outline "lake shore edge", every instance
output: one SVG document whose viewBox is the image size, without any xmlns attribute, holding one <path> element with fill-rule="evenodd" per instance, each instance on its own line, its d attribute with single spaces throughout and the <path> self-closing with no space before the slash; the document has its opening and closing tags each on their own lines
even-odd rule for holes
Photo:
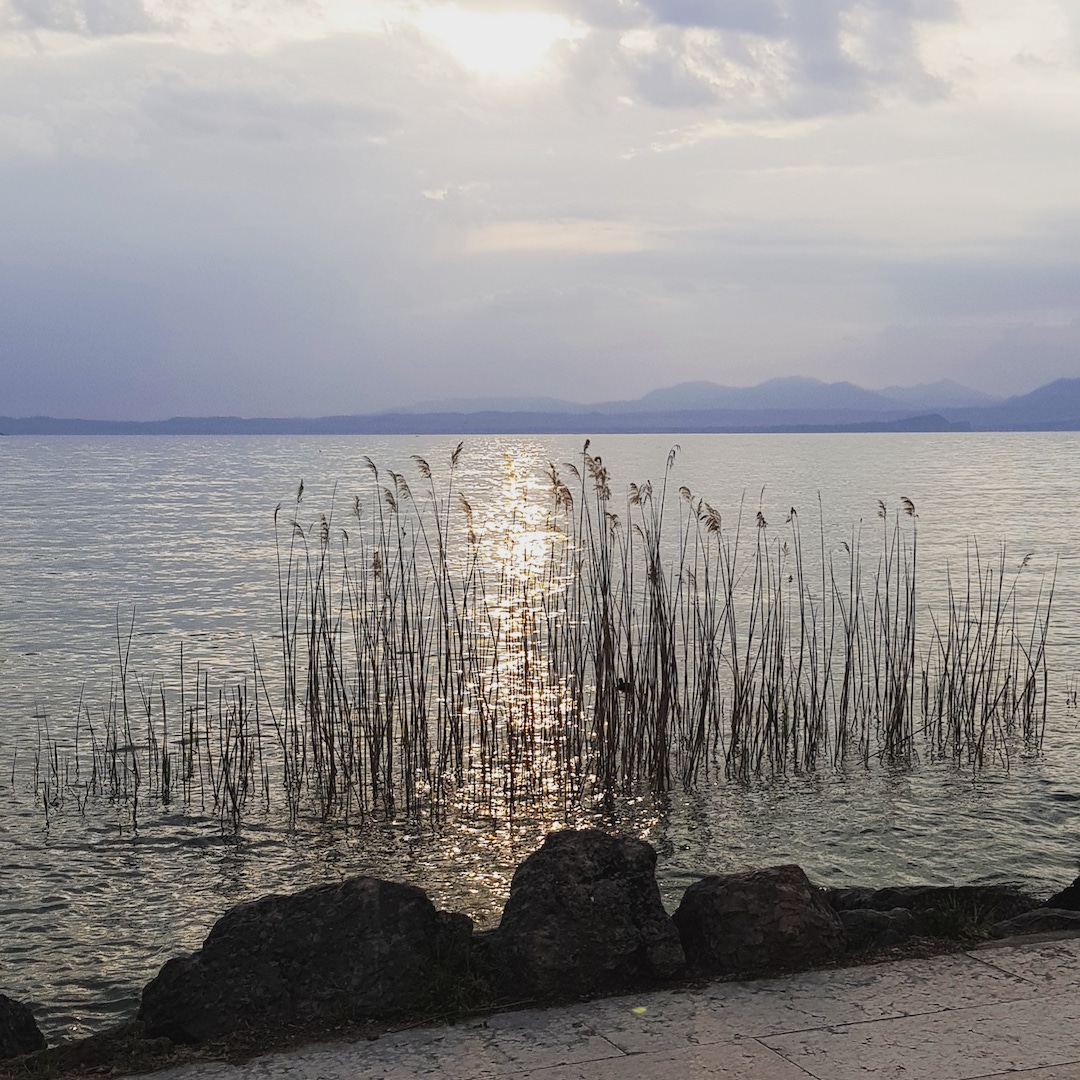
<svg viewBox="0 0 1080 1080">
<path fill-rule="evenodd" d="M 62 1042 L 31 1054 L 0 1062 L 0 1080 L 79 1080 L 92 1076 L 125 1077 L 202 1063 L 244 1064 L 258 1057 L 287 1053 L 320 1044 L 352 1044 L 418 1028 L 451 1026 L 470 1020 L 537 1007 L 555 1008 L 575 1003 L 523 1000 L 455 1015 L 432 1014 L 407 1017 L 393 1023 L 356 1022 L 312 1023 L 268 1030 L 257 1028 L 238 1031 L 200 1046 L 177 1044 L 166 1038 L 147 1038 L 142 1022 L 134 1021 L 79 1039 Z M 814 970 L 840 970 L 869 967 L 1042 943 L 1080 939 L 1080 930 L 1059 930 L 996 938 L 973 934 L 963 939 L 920 937 L 879 950 L 847 954 Z M 695 993 L 720 985 L 788 977 L 805 973 L 805 969 L 724 978 L 684 977 L 650 989 Z M 599 1001 L 622 994 L 592 996 L 579 1001 Z"/>
</svg>

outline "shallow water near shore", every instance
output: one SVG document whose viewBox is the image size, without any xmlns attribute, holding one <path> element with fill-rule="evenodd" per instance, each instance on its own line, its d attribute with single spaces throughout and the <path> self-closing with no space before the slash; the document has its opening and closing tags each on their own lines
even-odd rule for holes
<svg viewBox="0 0 1080 1080">
<path fill-rule="evenodd" d="M 1014 746 L 1009 768 L 961 769 L 926 762 L 911 768 L 849 766 L 742 785 L 714 778 L 658 797 L 644 790 L 604 805 L 501 821 L 453 819 L 440 828 L 403 822 L 342 826 L 252 812 L 237 835 L 223 833 L 219 816 L 198 806 L 143 806 L 135 829 L 121 808 L 95 802 L 45 815 L 27 773 L 43 718 L 51 736 L 69 737 L 80 699 L 95 711 L 107 698 L 117 665 L 117 610 L 137 609 L 130 664 L 143 677 L 174 678 L 180 645 L 216 679 L 243 674 L 253 649 L 274 656 L 277 602 L 272 516 L 304 480 L 306 507 L 313 518 L 365 482 L 361 454 L 403 472 L 418 453 L 437 467 L 453 447 L 444 439 L 4 439 L 3 476 L 19 522 L 0 539 L 0 565 L 7 585 L 0 611 L 0 775 L 7 789 L 0 807 L 0 991 L 31 1002 L 49 1036 L 90 1033 L 133 1014 L 141 987 L 170 955 L 197 947 L 214 920 L 235 902 L 358 872 L 418 883 L 442 906 L 468 912 L 483 926 L 497 919 L 515 865 L 556 825 L 594 823 L 642 835 L 657 847 L 662 892 L 669 907 L 697 874 L 794 860 L 822 885 L 1015 881 L 1046 893 L 1077 874 L 1080 735 L 1072 705 L 1080 598 L 1071 509 L 1079 439 L 1074 435 L 618 437 L 599 441 L 614 486 L 661 477 L 670 445 L 681 442 L 673 476 L 733 516 L 741 503 L 776 518 L 794 504 L 816 514 L 819 491 L 830 536 L 844 537 L 858 520 L 873 522 L 877 500 L 913 499 L 919 511 L 921 579 L 931 595 L 948 562 L 960 560 L 972 535 L 991 552 L 1004 538 L 1017 563 L 1030 552 L 1031 577 L 1059 572 L 1050 646 L 1048 726 L 1041 757 Z M 462 484 L 474 506 L 497 506 L 505 497 L 509 460 L 519 481 L 580 451 L 578 439 L 502 439 L 467 444 Z"/>
</svg>

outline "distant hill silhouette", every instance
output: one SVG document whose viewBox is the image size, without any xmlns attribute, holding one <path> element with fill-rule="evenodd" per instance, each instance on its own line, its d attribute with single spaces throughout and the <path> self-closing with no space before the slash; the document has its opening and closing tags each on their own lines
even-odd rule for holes
<svg viewBox="0 0 1080 1080">
<path fill-rule="evenodd" d="M 948 380 L 908 387 L 892 387 L 879 391 L 870 391 L 849 382 L 828 383 L 808 377 L 774 378 L 751 387 L 731 387 L 707 381 L 686 382 L 652 391 L 637 399 L 581 404 L 554 398 L 490 397 L 433 400 L 389 411 L 396 414 L 501 413 L 558 414 L 633 414 L 709 410 L 853 410 L 868 414 L 894 414 L 915 408 L 927 412 L 950 407 L 964 407 L 997 404 L 1001 399 Z"/>
<path fill-rule="evenodd" d="M 1056 380 L 1027 394 L 1000 400 L 948 381 L 872 392 L 847 382 L 826 383 L 814 378 L 773 379 L 753 387 L 726 387 L 706 382 L 692 382 L 655 390 L 634 401 L 575 404 L 552 399 L 477 399 L 430 403 L 421 411 L 402 410 L 382 413 L 301 418 L 184 417 L 153 421 L 105 421 L 41 417 L 0 419 L 0 432 L 7 434 L 158 434 L 191 435 L 277 434 L 556 434 L 827 431 L 1080 430 L 1080 378 Z"/>
<path fill-rule="evenodd" d="M 916 385 L 911 387 L 889 386 L 877 392 L 883 396 L 912 407 L 923 409 L 935 409 L 992 406 L 1000 403 L 1003 399 L 963 385 L 950 380 L 940 380 L 933 383 Z"/>
<path fill-rule="evenodd" d="M 1024 395 L 1012 397 L 996 405 L 988 407 L 944 410 L 951 418 L 968 423 L 981 430 L 1080 430 L 1080 379 L 1059 379 Z"/>
<path fill-rule="evenodd" d="M 634 402 L 628 403 L 626 411 L 668 411 L 684 409 L 757 410 L 850 410 L 865 412 L 896 412 L 898 405 L 897 401 L 847 382 L 825 383 L 817 379 L 790 377 L 769 380 L 756 386 L 732 388 L 707 382 L 692 382 L 653 391 Z"/>
</svg>

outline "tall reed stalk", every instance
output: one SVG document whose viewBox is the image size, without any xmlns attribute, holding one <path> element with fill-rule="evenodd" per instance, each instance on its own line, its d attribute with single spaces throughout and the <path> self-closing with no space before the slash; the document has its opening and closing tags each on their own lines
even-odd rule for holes
<svg viewBox="0 0 1080 1080">
<path fill-rule="evenodd" d="M 82 808 L 92 795 L 107 798 L 137 824 L 141 799 L 212 809 L 233 829 L 255 808 L 343 821 L 480 814 L 501 817 L 614 797 L 644 784 L 657 792 L 721 777 L 738 780 L 874 761 L 913 763 L 920 753 L 974 767 L 1009 760 L 1012 746 L 1040 747 L 1047 721 L 1047 637 L 1055 582 L 1043 583 L 1033 601 L 1021 595 L 1021 568 L 1010 574 L 1005 546 L 988 562 L 973 542 L 960 578 L 949 572 L 943 611 L 920 608 L 917 589 L 918 521 L 910 499 L 892 512 L 879 502 L 876 527 L 854 527 L 847 541 L 829 551 L 819 499 L 817 531 L 808 542 L 796 507 L 777 525 L 741 505 L 732 522 L 687 487 L 668 492 L 678 447 L 671 451 L 660 484 L 636 483 L 617 501 L 607 468 L 586 442 L 578 461 L 548 468 L 546 489 L 516 478 L 507 504 L 483 524 L 458 486 L 460 443 L 442 480 L 425 459 L 414 457 L 419 486 L 365 458 L 369 486 L 354 497 L 348 523 L 338 525 L 335 506 L 306 525 L 303 483 L 289 512 L 275 511 L 280 656 L 269 674 L 254 651 L 249 677 L 231 688 L 211 688 L 207 672 L 180 659 L 178 687 L 139 682 L 129 671 L 133 622 L 124 635 L 117 620 L 118 682 L 99 717 L 80 706 L 73 750 L 61 748 L 41 723 L 32 781 L 50 814 L 71 794 Z"/>
</svg>

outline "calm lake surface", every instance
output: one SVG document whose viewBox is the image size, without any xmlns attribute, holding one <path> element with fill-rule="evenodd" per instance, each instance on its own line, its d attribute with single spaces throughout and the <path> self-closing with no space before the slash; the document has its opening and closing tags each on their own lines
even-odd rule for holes
<svg viewBox="0 0 1080 1080">
<path fill-rule="evenodd" d="M 303 480 L 302 525 L 345 511 L 372 484 L 362 456 L 416 480 L 415 454 L 443 476 L 456 441 L 448 438 L 10 438 L 0 439 L 0 472 L 8 515 L 0 548 L 0 991 L 30 1002 L 49 1037 L 87 1033 L 132 1016 L 142 987 L 169 956 L 196 948 L 216 918 L 236 902 L 360 872 L 420 884 L 439 905 L 468 912 L 483 926 L 497 919 L 514 867 L 565 814 L 552 812 L 512 821 L 460 820 L 438 830 L 407 821 L 369 822 L 360 828 L 252 814 L 238 834 L 223 832 L 218 815 L 180 805 L 143 807 L 137 824 L 105 800 L 69 801 L 46 815 L 33 780 L 38 739 L 72 740 L 79 709 L 105 710 L 118 670 L 117 621 L 124 637 L 135 609 L 129 669 L 146 686 L 175 679 L 181 653 L 222 685 L 250 671 L 253 647 L 263 659 L 279 654 L 274 510 L 292 506 Z M 670 906 L 697 874 L 795 861 L 820 885 L 1015 881 L 1044 892 L 1072 880 L 1080 864 L 1080 732 L 1073 701 L 1080 664 L 1080 544 L 1076 541 L 1080 435 L 1014 433 L 730 436 L 616 436 L 596 440 L 618 501 L 631 481 L 661 483 L 670 449 L 679 444 L 669 483 L 703 496 L 731 522 L 742 512 L 750 535 L 756 512 L 780 522 L 793 506 L 817 537 L 820 495 L 823 544 L 832 551 L 860 525 L 876 530 L 879 498 L 893 513 L 906 496 L 918 510 L 920 606 L 941 603 L 947 567 L 962 569 L 973 538 L 994 559 L 1003 541 L 1010 573 L 1029 557 L 1017 588 L 1031 597 L 1057 573 L 1049 647 L 1048 721 L 1042 755 L 1013 753 L 1008 770 L 995 765 L 978 774 L 944 765 L 846 767 L 743 784 L 716 779 L 657 798 L 643 791 L 603 810 L 573 809 L 570 823 L 596 822 L 642 835 L 657 847 L 662 891 Z M 456 480 L 481 523 L 498 524 L 512 497 L 543 488 L 546 465 L 580 460 L 581 439 L 562 437 L 494 437 L 467 439 Z"/>
</svg>

